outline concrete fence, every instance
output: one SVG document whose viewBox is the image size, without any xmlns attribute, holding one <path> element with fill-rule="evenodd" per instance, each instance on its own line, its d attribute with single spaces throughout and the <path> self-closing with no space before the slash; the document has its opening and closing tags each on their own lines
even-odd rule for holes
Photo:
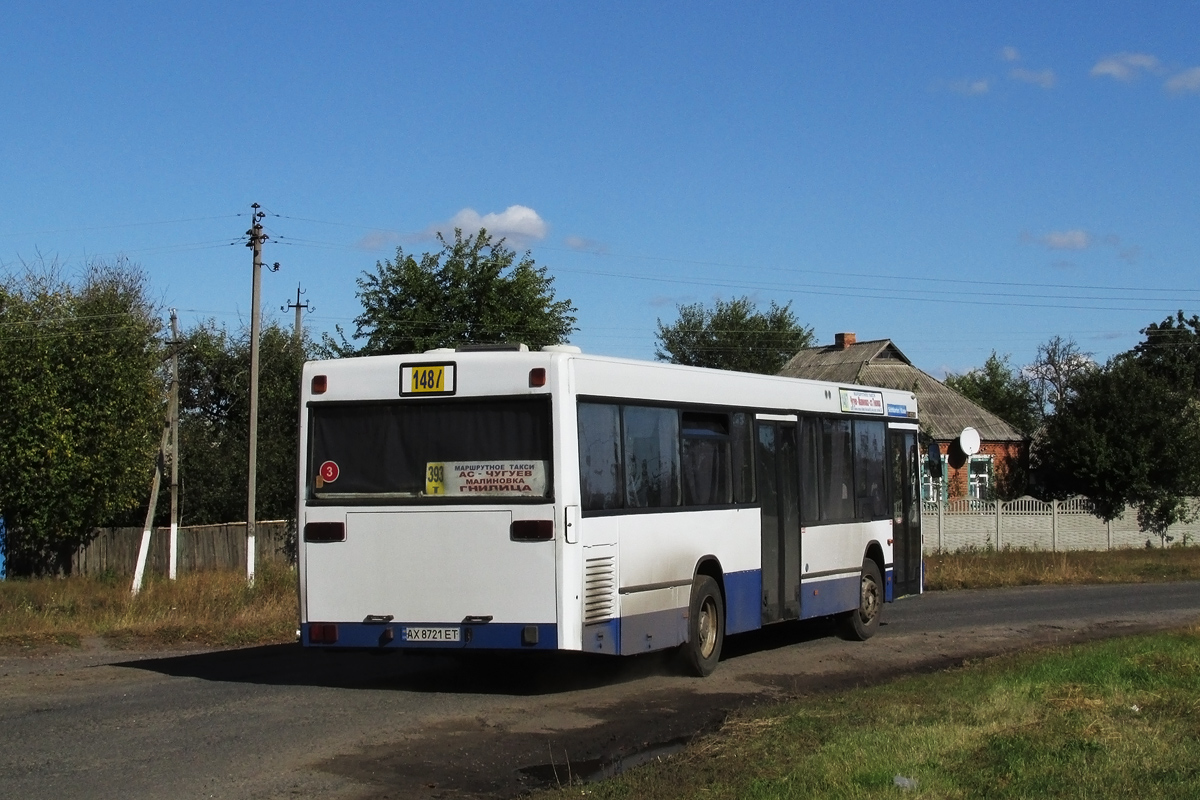
<svg viewBox="0 0 1200 800">
<path fill-rule="evenodd" d="M 1011 547 L 1052 551 L 1075 550 L 1099 550 L 1145 546 L 1148 539 L 1153 547 L 1160 544 L 1159 537 L 1139 530 L 1135 508 L 1127 508 L 1122 516 L 1108 523 L 1095 516 L 1091 502 L 1082 498 L 1046 503 L 1029 496 L 1010 501 L 986 501 L 958 499 L 945 503 L 923 502 L 924 549 L 928 552 Z M 1172 526 L 1168 531 L 1176 543 L 1200 541 L 1200 520 L 1192 523 Z"/>
<path fill-rule="evenodd" d="M 184 527 L 178 529 L 179 573 L 212 569 L 244 569 L 246 562 L 246 523 L 228 523 L 226 524 Z M 112 528 L 102 530 L 92 542 L 76 553 L 72 570 L 73 574 L 96 575 L 107 573 L 133 576 L 143 531 L 141 528 Z M 288 522 L 284 521 L 270 521 L 256 523 L 256 564 L 269 561 L 291 563 L 285 548 Z M 169 528 L 163 527 L 153 531 L 147 565 L 147 574 L 167 574 Z"/>
</svg>

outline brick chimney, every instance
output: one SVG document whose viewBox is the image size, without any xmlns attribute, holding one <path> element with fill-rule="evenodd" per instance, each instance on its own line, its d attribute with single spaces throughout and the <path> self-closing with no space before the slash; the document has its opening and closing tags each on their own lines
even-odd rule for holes
<svg viewBox="0 0 1200 800">
<path fill-rule="evenodd" d="M 850 346 L 856 343 L 856 334 L 853 332 L 835 333 L 835 346 L 839 349 L 846 349 Z"/>
</svg>

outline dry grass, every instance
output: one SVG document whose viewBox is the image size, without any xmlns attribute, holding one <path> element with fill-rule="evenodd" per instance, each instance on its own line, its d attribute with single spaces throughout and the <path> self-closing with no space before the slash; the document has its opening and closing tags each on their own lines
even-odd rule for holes
<svg viewBox="0 0 1200 800">
<path fill-rule="evenodd" d="M 1162 582 L 1200 579 L 1200 547 L 1175 547 L 1164 549 L 1127 549 L 1108 551 L 1073 551 L 1056 553 L 1029 550 L 967 551 L 926 555 L 925 561 L 926 589 L 932 590 L 995 588 L 1028 585 Z"/>
<path fill-rule="evenodd" d="M 268 563 L 258 575 L 255 587 L 248 588 L 240 571 L 218 571 L 187 574 L 174 583 L 155 575 L 136 598 L 130 596 L 127 577 L 0 581 L 0 644 L 53 644 L 78 645 L 84 638 L 100 636 L 121 645 L 190 643 L 221 646 L 284 642 L 293 640 L 298 614 L 295 570 Z M 1013 550 L 963 552 L 931 555 L 926 558 L 926 587 L 931 590 L 1001 587 L 1038 584 L 1126 583 L 1200 579 L 1200 547 L 1174 547 L 1166 549 L 1055 553 Z"/>
<path fill-rule="evenodd" d="M 295 570 L 268 563 L 256 576 L 255 587 L 247 587 L 243 572 L 219 571 L 184 574 L 174 583 L 158 576 L 149 578 L 142 592 L 134 598 L 130 593 L 130 578 L 79 578 L 0 581 L 0 644 L 54 644 L 77 645 L 86 637 L 102 636 L 113 643 L 129 645 L 191 643 L 224 646 L 292 641 L 298 616 Z"/>
</svg>

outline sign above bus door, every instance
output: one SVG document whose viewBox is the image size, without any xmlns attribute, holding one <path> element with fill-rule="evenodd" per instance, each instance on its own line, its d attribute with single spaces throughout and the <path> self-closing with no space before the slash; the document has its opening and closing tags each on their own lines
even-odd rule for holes
<svg viewBox="0 0 1200 800">
<path fill-rule="evenodd" d="M 841 411 L 847 413 L 860 413 L 880 415 L 885 415 L 885 404 L 882 392 L 845 389 L 839 389 Z"/>
<path fill-rule="evenodd" d="M 446 396 L 455 394 L 457 373 L 455 362 L 439 363 L 403 364 L 400 368 L 399 388 L 401 396 Z"/>
</svg>

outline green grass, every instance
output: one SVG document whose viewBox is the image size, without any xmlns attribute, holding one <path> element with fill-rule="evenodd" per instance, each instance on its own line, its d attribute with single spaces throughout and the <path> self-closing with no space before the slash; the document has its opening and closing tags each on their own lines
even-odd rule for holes
<svg viewBox="0 0 1200 800">
<path fill-rule="evenodd" d="M 606 782 L 551 791 L 542 797 L 585 796 L 600 798 L 724 798 L 742 800 L 774 800 L 784 798 L 1124 798 L 1129 797 L 1200 798 L 1200 628 L 1183 632 L 1127 638 L 994 659 L 950 672 L 905 678 L 884 686 L 791 703 L 731 719 L 719 733 L 700 740 L 676 757 L 637 769 Z M 896 775 L 916 781 L 916 788 L 905 790 L 894 785 Z"/>
<path fill-rule="evenodd" d="M 0 644 L 29 646 L 48 645 L 78 646 L 87 637 L 103 637 L 115 645 L 133 646 L 189 643 L 226 646 L 293 641 L 298 617 L 295 570 L 268 562 L 256 575 L 255 587 L 247 586 L 243 572 L 215 571 L 184 574 L 174 583 L 161 576 L 148 577 L 143 590 L 135 597 L 130 594 L 131 579 L 116 576 L 0 581 Z"/>
</svg>

